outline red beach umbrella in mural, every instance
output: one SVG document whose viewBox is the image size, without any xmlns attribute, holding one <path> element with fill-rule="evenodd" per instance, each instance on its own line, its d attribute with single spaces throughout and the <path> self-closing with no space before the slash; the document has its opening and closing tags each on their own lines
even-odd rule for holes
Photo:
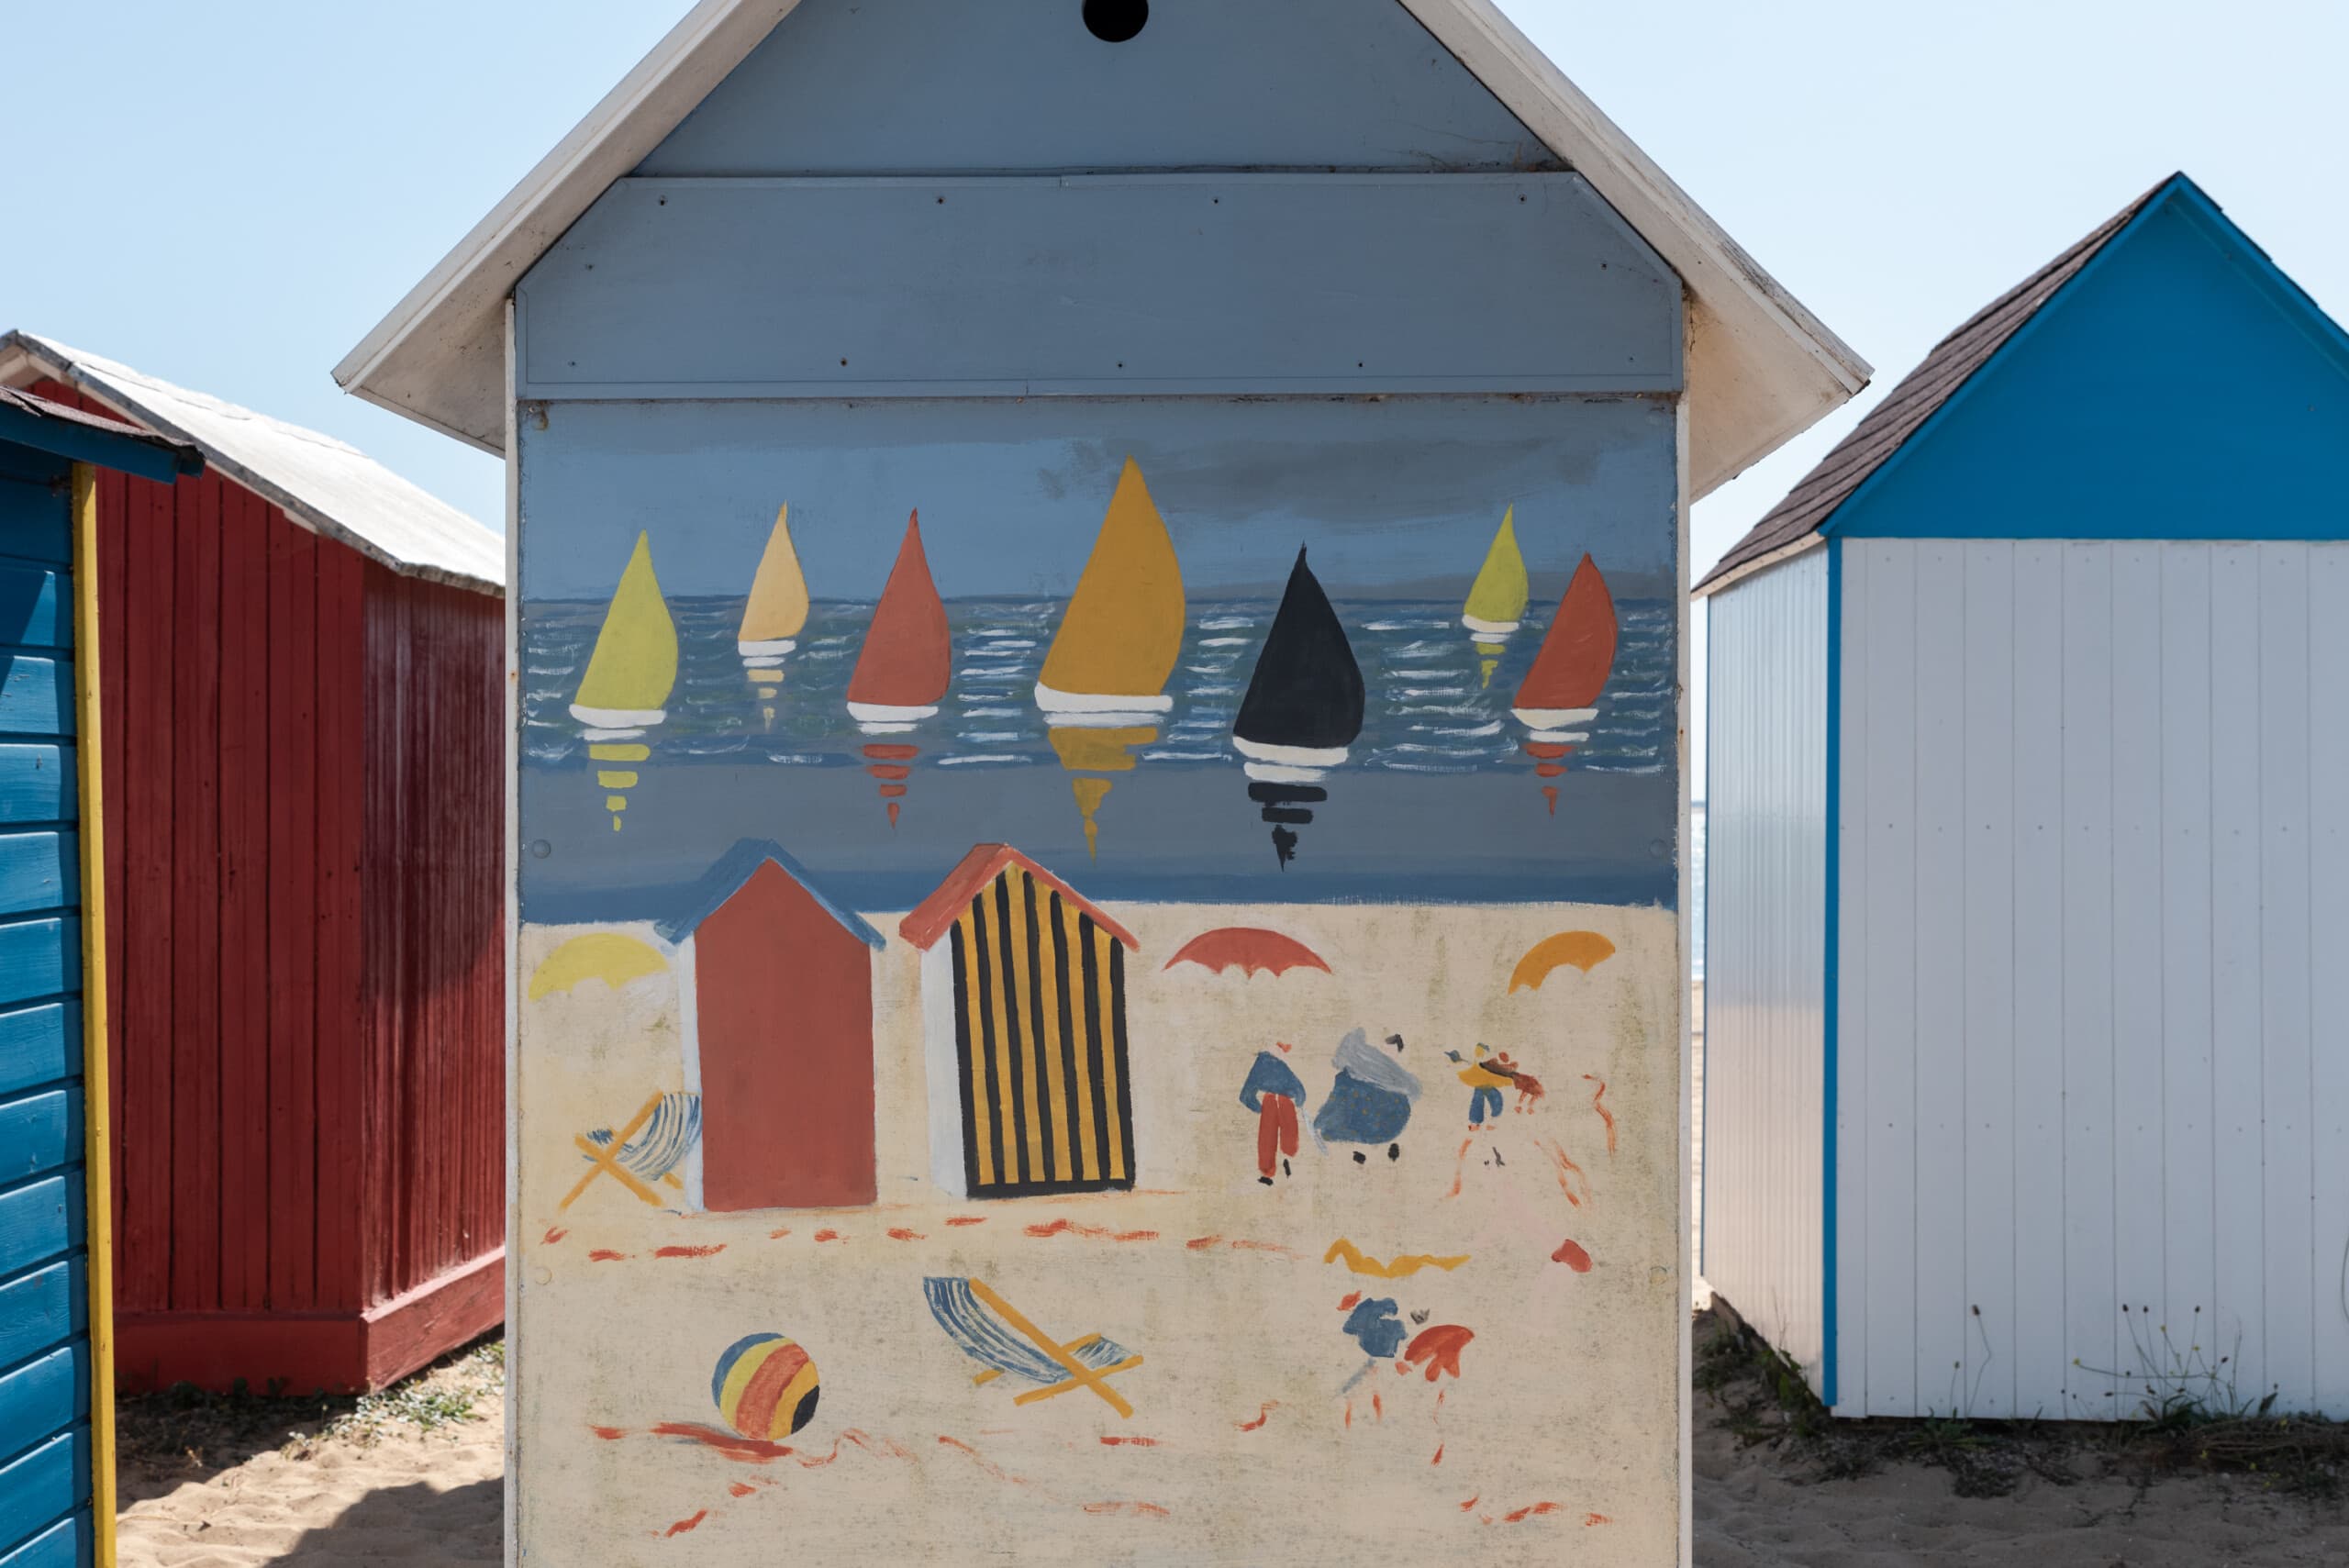
<svg viewBox="0 0 2349 1568">
<path fill-rule="evenodd" d="M 1331 973 L 1326 961 L 1302 942 L 1277 932 L 1261 928 L 1232 927 L 1212 929 L 1196 937 L 1176 952 L 1163 967 L 1168 971 L 1184 962 L 1197 963 L 1219 974 L 1236 966 L 1249 976 L 1266 972 L 1277 977 L 1291 969 L 1304 968 Z"/>
</svg>

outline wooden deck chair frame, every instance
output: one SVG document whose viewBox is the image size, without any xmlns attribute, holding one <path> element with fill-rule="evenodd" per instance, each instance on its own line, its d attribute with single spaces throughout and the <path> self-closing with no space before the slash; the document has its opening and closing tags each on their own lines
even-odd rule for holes
<svg viewBox="0 0 2349 1568">
<path fill-rule="evenodd" d="M 975 1298 L 1069 1373 L 1068 1379 L 1016 1396 L 1014 1406 L 1026 1406 L 1083 1387 L 1091 1391 L 1116 1410 L 1121 1418 L 1131 1418 L 1133 1407 L 1106 1381 L 1110 1376 L 1141 1366 L 1144 1358 L 1137 1353 L 1097 1370 L 1078 1360 L 1074 1352 L 1103 1339 L 1097 1332 L 1063 1344 L 1044 1332 L 981 1280 L 967 1281 Z M 974 1377 L 974 1385 L 985 1385 L 1003 1375 L 1000 1371 L 987 1371 Z"/>
</svg>

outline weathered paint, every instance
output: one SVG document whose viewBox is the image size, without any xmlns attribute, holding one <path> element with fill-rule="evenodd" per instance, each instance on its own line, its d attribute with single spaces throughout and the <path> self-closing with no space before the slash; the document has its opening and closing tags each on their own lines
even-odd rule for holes
<svg viewBox="0 0 2349 1568">
<path fill-rule="evenodd" d="M 1703 1274 L 1717 1293 L 1763 1325 L 1777 1346 L 1818 1379 L 1826 1351 L 1826 1217 L 1822 1209 L 1826 1115 L 1823 1040 L 1826 974 L 1828 558 L 1822 550 L 1774 567 L 1712 596 L 1708 602 L 1709 784 L 1707 798 L 1706 1094 Z"/>
<path fill-rule="evenodd" d="M 1443 392 L 1675 392 L 1682 384 L 1680 286 L 1667 267 L 1574 172 L 1533 174 L 1130 174 L 1040 179 L 633 179 L 616 183 L 532 271 L 517 293 L 525 397 L 594 398 Z"/>
</svg>

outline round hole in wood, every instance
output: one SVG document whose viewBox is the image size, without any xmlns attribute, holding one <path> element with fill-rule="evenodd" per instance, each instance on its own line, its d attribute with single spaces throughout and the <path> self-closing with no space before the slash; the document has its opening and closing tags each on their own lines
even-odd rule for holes
<svg viewBox="0 0 2349 1568">
<path fill-rule="evenodd" d="M 1122 43 L 1135 38 L 1146 26 L 1149 16 L 1148 0 L 1084 0 L 1083 17 L 1086 28 L 1097 38 L 1110 43 Z"/>
</svg>

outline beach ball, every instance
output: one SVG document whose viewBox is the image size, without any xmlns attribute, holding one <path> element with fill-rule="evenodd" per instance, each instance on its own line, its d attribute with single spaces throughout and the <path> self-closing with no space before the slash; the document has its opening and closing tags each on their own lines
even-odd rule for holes
<svg viewBox="0 0 2349 1568">
<path fill-rule="evenodd" d="M 804 1348 L 782 1334 L 758 1333 L 740 1340 L 725 1351 L 717 1363 L 712 1385 L 713 1396 L 725 1423 L 739 1434 L 758 1440 L 777 1440 L 800 1431 L 814 1416 L 820 1393 L 818 1370 Z"/>
</svg>

